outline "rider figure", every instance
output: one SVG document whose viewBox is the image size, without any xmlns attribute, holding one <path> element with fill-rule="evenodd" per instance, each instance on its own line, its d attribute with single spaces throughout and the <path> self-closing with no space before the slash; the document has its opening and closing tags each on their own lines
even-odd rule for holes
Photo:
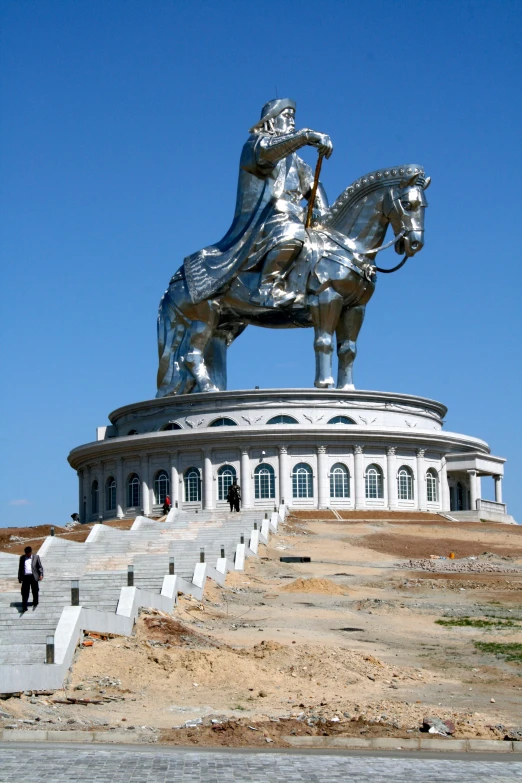
<svg viewBox="0 0 522 783">
<path fill-rule="evenodd" d="M 186 258 L 184 264 L 186 278 L 192 302 L 197 302 L 210 297 L 230 286 L 240 271 L 261 270 L 259 289 L 250 298 L 251 303 L 268 307 L 289 304 L 296 295 L 285 290 L 285 278 L 308 238 L 304 227 L 305 211 L 299 202 L 310 197 L 313 183 L 313 171 L 296 153 L 301 147 L 309 145 L 317 148 L 320 154 L 330 158 L 333 148 L 330 136 L 309 129 L 295 130 L 295 102 L 290 99 L 274 99 L 263 106 L 260 120 L 252 127 L 241 156 L 235 217 L 229 230 L 221 241 Z M 320 214 L 329 207 L 324 189 L 320 183 L 313 208 Z"/>
<path fill-rule="evenodd" d="M 291 291 L 285 291 L 284 278 L 301 251 L 306 239 L 304 224 L 305 211 L 299 203 L 304 199 L 308 200 L 313 186 L 313 171 L 297 154 L 296 150 L 308 144 L 316 146 L 321 153 L 329 157 L 334 147 L 327 135 L 306 129 L 295 132 L 295 104 L 292 100 L 278 99 L 269 102 L 263 108 L 260 121 L 250 130 L 255 139 L 254 146 L 255 163 L 250 169 L 258 176 L 271 177 L 274 181 L 273 193 L 274 211 L 264 225 L 259 245 L 267 244 L 271 248 L 265 256 L 258 293 L 251 297 L 251 302 L 266 306 L 287 304 L 296 297 Z M 314 207 L 320 214 L 329 207 L 324 187 L 320 184 L 317 191 Z M 250 147 L 250 139 L 245 146 Z"/>
</svg>

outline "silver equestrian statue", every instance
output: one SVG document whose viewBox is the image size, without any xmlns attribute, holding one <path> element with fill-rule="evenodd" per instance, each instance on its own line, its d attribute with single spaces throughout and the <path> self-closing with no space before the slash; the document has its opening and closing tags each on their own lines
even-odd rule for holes
<svg viewBox="0 0 522 783">
<path fill-rule="evenodd" d="M 185 258 L 182 267 L 174 274 L 160 304 L 158 320 L 158 396 L 226 390 L 226 348 L 249 325 L 277 328 L 315 327 L 316 388 L 333 387 L 332 360 L 335 332 L 337 341 L 338 389 L 353 389 L 353 364 L 356 354 L 356 343 L 366 306 L 375 289 L 376 271 L 394 271 L 424 246 L 425 190 L 430 182 L 419 165 L 405 165 L 373 172 L 348 187 L 331 207 L 318 178 L 322 157 L 329 158 L 334 148 L 328 135 L 308 129 L 295 130 L 295 101 L 279 98 L 264 105 L 260 121 L 252 127 L 241 155 L 236 209 L 232 225 L 221 241 Z M 375 265 L 376 253 L 392 244 L 405 259 L 392 270 L 382 270 Z M 296 152 L 305 145 L 316 147 L 320 156 L 315 174 Z M 392 226 L 394 238 L 383 246 L 388 224 Z M 302 200 L 310 201 L 307 221 Z"/>
</svg>

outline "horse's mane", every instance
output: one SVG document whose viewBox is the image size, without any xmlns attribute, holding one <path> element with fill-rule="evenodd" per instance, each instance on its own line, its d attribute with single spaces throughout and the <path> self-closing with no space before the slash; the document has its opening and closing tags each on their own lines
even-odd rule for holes
<svg viewBox="0 0 522 783">
<path fill-rule="evenodd" d="M 393 185 L 397 185 L 406 177 L 410 177 L 417 172 L 420 176 L 418 181 L 420 185 L 424 184 L 425 174 L 422 166 L 415 164 L 409 164 L 390 168 L 380 169 L 372 172 L 362 177 L 346 188 L 329 209 L 321 218 L 320 224 L 334 228 L 345 218 L 348 213 L 357 203 L 376 190 Z"/>
</svg>

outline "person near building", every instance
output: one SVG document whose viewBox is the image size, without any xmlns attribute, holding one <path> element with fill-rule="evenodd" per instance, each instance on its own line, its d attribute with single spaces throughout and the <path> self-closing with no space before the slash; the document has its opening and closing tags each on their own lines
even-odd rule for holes
<svg viewBox="0 0 522 783">
<path fill-rule="evenodd" d="M 168 514 L 170 510 L 172 505 L 171 500 L 169 495 L 168 494 L 165 498 L 163 505 L 163 514 L 166 515 Z"/>
<path fill-rule="evenodd" d="M 230 505 L 230 511 L 234 511 L 239 512 L 240 508 L 241 496 L 240 486 L 237 484 L 237 480 L 238 479 L 234 478 L 232 483 L 229 488 L 227 495 L 227 500 Z"/>
<path fill-rule="evenodd" d="M 36 608 L 39 601 L 39 582 L 43 579 L 44 573 L 43 567 L 39 555 L 32 553 L 32 548 L 28 545 L 24 550 L 24 555 L 21 556 L 19 561 L 18 580 L 21 585 L 22 605 L 22 613 L 27 611 L 29 594 L 31 591 L 33 600 L 33 612 Z"/>
</svg>

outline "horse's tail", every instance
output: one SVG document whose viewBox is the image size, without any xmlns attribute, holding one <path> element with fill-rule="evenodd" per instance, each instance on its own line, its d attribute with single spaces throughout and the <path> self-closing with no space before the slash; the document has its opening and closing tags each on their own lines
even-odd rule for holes
<svg viewBox="0 0 522 783">
<path fill-rule="evenodd" d="M 182 393 L 189 390 L 183 388 L 187 383 L 188 379 L 182 356 L 182 349 L 187 330 L 187 321 L 175 303 L 175 292 L 172 284 L 163 296 L 160 302 L 157 325 L 159 363 L 157 377 L 157 397 Z"/>
</svg>

